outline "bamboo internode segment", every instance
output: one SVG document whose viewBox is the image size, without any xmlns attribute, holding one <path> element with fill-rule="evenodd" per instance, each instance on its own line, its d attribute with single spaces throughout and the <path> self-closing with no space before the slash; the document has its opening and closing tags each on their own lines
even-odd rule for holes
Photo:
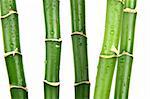
<svg viewBox="0 0 150 99">
<path fill-rule="evenodd" d="M 79 35 L 83 36 L 87 38 L 87 36 L 82 32 L 74 32 L 70 35 L 72 36 L 75 35 Z"/>
<path fill-rule="evenodd" d="M 90 82 L 88 81 L 82 81 L 80 82 L 76 82 L 74 86 L 80 86 L 78 85 L 86 84 L 90 85 Z"/>
<path fill-rule="evenodd" d="M 46 80 L 43 81 L 43 82 L 51 86 L 56 87 L 60 86 L 60 82 L 50 82 Z"/>
<path fill-rule="evenodd" d="M 123 11 L 127 13 L 137 13 L 137 10 L 135 9 L 129 8 L 125 8 Z"/>
<path fill-rule="evenodd" d="M 11 15 L 13 14 L 17 14 L 18 15 L 17 11 L 13 10 L 10 10 L 8 14 L 7 12 L 7 14 L 0 17 L 2 19 L 6 18 Z"/>
<path fill-rule="evenodd" d="M 10 85 L 10 89 L 14 89 L 14 88 L 18 89 L 22 89 L 26 91 L 27 93 L 28 91 L 27 87 L 14 85 Z"/>
<path fill-rule="evenodd" d="M 17 47 L 14 51 L 11 51 L 4 54 L 4 57 L 7 57 L 11 55 L 15 56 L 17 54 L 22 55 L 19 51 Z"/>
<path fill-rule="evenodd" d="M 51 41 L 49 42 L 62 42 L 62 39 L 61 38 L 57 39 L 52 39 L 54 38 L 49 39 L 47 38 L 46 37 L 45 42 Z"/>
</svg>

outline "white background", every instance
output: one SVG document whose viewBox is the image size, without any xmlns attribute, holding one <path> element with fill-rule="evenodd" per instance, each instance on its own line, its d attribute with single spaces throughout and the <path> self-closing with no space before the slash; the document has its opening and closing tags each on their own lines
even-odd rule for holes
<svg viewBox="0 0 150 99">
<path fill-rule="evenodd" d="M 20 30 L 21 46 L 23 57 L 25 74 L 26 76 L 26 81 L 28 86 L 29 92 L 29 99 L 43 99 L 43 89 L 44 69 L 45 45 L 44 41 L 45 33 L 43 9 L 43 5 L 42 0 L 17 0 L 17 5 L 19 16 Z M 137 6 L 138 10 L 138 14 L 137 21 L 135 37 L 134 56 L 134 60 L 132 73 L 130 91 L 129 95 L 129 99 L 150 99 L 150 61 L 150 19 L 150 15 L 149 11 L 150 7 L 149 5 L 150 1 L 148 0 L 137 0 L 138 2 Z M 86 0 L 86 27 L 88 39 L 88 49 L 89 63 L 89 67 L 91 86 L 91 99 L 93 99 L 94 86 L 97 69 L 98 60 L 102 44 L 103 38 L 104 29 L 105 21 L 106 0 Z M 60 91 L 60 99 L 74 99 L 74 74 L 73 57 L 72 50 L 71 35 L 70 37 L 71 32 L 71 28 L 70 5 L 70 0 L 60 0 L 60 10 L 61 30 L 63 42 L 62 45 L 61 68 L 60 69 L 60 80 L 61 84 Z M 10 99 L 9 90 L 8 78 L 5 64 L 3 56 L 3 48 L 2 31 L 0 27 L 0 87 L 0 99 Z M 113 99 L 114 83 L 113 81 L 113 86 L 110 99 Z"/>
</svg>

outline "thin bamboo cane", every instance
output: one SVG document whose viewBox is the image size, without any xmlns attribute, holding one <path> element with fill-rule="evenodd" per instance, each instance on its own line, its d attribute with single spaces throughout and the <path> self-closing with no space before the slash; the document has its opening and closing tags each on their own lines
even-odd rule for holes
<svg viewBox="0 0 150 99">
<path fill-rule="evenodd" d="M 45 94 L 45 99 L 59 99 L 59 73 L 60 63 L 61 45 L 60 27 L 59 10 L 59 0 L 43 0 L 44 6 L 45 21 L 46 29 L 46 37 L 45 41 L 46 45 L 46 56 L 45 67 L 46 65 L 45 72 L 44 88 Z"/>
<path fill-rule="evenodd" d="M 98 70 L 96 80 L 96 84 L 95 88 L 94 99 L 109 99 L 110 92 L 111 86 L 114 71 L 115 63 L 116 65 L 117 51 L 118 46 L 120 35 L 122 23 L 123 7 L 123 0 L 107 0 L 107 8 L 106 21 L 105 32 L 103 45 L 102 49 L 98 66 Z"/>
<path fill-rule="evenodd" d="M 134 38 L 135 29 L 136 17 L 137 13 L 135 8 L 136 6 L 136 0 L 126 0 L 125 3 L 125 7 L 123 17 L 122 35 L 121 40 L 120 53 L 126 52 L 130 54 L 128 55 L 124 55 L 120 57 L 119 56 L 118 64 L 117 75 L 116 82 L 115 95 L 115 99 L 128 99 L 128 95 L 130 80 L 132 66 L 133 58 L 133 54 L 132 56 L 133 52 Z"/>
<path fill-rule="evenodd" d="M 74 58 L 75 74 L 75 99 L 89 99 L 90 86 L 88 72 L 88 64 L 87 47 L 87 40 L 85 26 L 85 0 L 71 0 L 71 7 L 72 23 L 72 40 L 73 48 Z"/>
<path fill-rule="evenodd" d="M 5 60 L 6 62 L 9 79 L 10 86 L 11 96 L 12 99 L 28 99 L 28 94 L 27 90 L 26 85 L 24 74 L 22 58 L 20 46 L 19 33 L 18 16 L 18 14 L 16 8 L 16 4 L 15 0 L 0 0 L 1 12 L 1 18 L 3 33 L 4 47 L 5 55 Z"/>
</svg>

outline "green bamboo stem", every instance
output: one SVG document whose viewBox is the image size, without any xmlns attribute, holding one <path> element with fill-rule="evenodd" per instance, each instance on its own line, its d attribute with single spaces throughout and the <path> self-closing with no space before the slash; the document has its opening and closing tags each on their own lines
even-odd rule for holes
<svg viewBox="0 0 150 99">
<path fill-rule="evenodd" d="M 11 95 L 11 99 L 28 99 L 28 94 L 27 92 L 25 79 L 24 74 L 22 58 L 20 46 L 19 33 L 18 16 L 16 9 L 16 4 L 15 0 L 0 0 L 1 12 L 1 18 L 3 34 L 4 46 L 5 56 L 5 60 L 6 62 L 9 79 Z"/>
<path fill-rule="evenodd" d="M 45 99 L 59 99 L 59 74 L 60 62 L 61 46 L 60 31 L 60 27 L 59 10 L 59 0 L 43 0 L 44 8 L 45 21 L 46 31 L 46 41 L 45 39 L 46 47 L 46 51 L 45 72 L 45 76 L 44 89 Z"/>
<path fill-rule="evenodd" d="M 71 7 L 72 23 L 72 40 L 73 48 L 74 58 L 75 74 L 75 99 L 89 99 L 90 86 L 88 72 L 88 64 L 87 47 L 87 42 L 85 26 L 85 0 L 71 0 Z"/>
<path fill-rule="evenodd" d="M 112 51 L 112 48 L 118 48 L 118 46 L 120 35 L 122 23 L 123 7 L 123 2 L 120 0 L 107 0 L 107 8 L 106 21 L 105 32 L 103 45 L 102 49 L 98 66 L 98 70 L 96 80 L 96 84 L 95 88 L 94 99 L 109 99 L 110 92 L 111 86 L 114 70 L 114 69 L 116 62 L 116 53 Z"/>
<path fill-rule="evenodd" d="M 137 14 L 135 9 L 136 5 L 136 0 L 126 0 L 125 3 L 125 7 L 123 16 L 123 20 L 122 33 L 120 49 L 120 53 L 126 52 L 132 55 L 133 53 L 134 38 L 135 26 L 136 20 L 136 16 Z M 118 64 L 117 75 L 116 82 L 115 95 L 115 99 L 128 99 L 128 94 L 130 81 L 131 71 L 132 67 L 133 57 L 128 55 L 124 55 L 120 57 L 119 56 Z M 127 10 L 128 8 L 128 12 Z"/>
</svg>

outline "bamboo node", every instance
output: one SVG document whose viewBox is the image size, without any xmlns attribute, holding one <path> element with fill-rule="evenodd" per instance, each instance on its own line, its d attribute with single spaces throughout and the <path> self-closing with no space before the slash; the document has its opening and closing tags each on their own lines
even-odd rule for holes
<svg viewBox="0 0 150 99">
<path fill-rule="evenodd" d="M 7 57 L 11 55 L 15 56 L 17 54 L 22 55 L 19 51 L 17 47 L 14 51 L 6 52 L 4 55 L 4 57 Z"/>
<path fill-rule="evenodd" d="M 89 84 L 90 86 L 90 82 L 88 81 L 82 81 L 80 82 L 76 82 L 74 86 L 78 86 L 84 84 Z"/>
<path fill-rule="evenodd" d="M 43 81 L 43 82 L 51 86 L 56 87 L 60 85 L 60 82 L 50 82 L 46 80 Z"/>
<path fill-rule="evenodd" d="M 113 58 L 117 58 L 117 55 L 100 55 L 101 58 L 108 58 L 106 59 Z"/>
<path fill-rule="evenodd" d="M 62 39 L 61 38 L 57 39 L 51 39 L 53 38 L 49 39 L 47 38 L 46 37 L 45 42 L 62 42 Z"/>
<path fill-rule="evenodd" d="M 115 46 L 112 46 L 111 49 L 111 51 L 115 53 L 115 56 L 114 54 L 112 55 L 100 55 L 101 58 L 117 58 L 119 56 L 119 52 Z"/>
<path fill-rule="evenodd" d="M 137 13 L 137 10 L 135 9 L 129 8 L 125 8 L 123 11 L 127 13 Z"/>
<path fill-rule="evenodd" d="M 116 47 L 114 46 L 112 46 L 111 51 L 115 53 L 115 55 L 100 55 L 101 58 L 118 58 L 124 55 L 126 55 L 132 57 L 133 57 L 133 54 L 131 54 L 128 52 L 124 51 L 120 54 Z"/>
<path fill-rule="evenodd" d="M 11 10 L 10 10 L 7 14 L 0 17 L 2 19 L 6 18 L 11 15 L 14 14 L 18 14 L 17 11 Z"/>
<path fill-rule="evenodd" d="M 14 88 L 18 89 L 22 89 L 26 91 L 27 93 L 28 91 L 27 87 L 14 85 L 10 85 L 10 89 L 14 89 Z"/>
<path fill-rule="evenodd" d="M 74 32 L 70 35 L 72 36 L 75 35 L 79 35 L 83 36 L 87 38 L 87 36 L 82 32 Z"/>
<path fill-rule="evenodd" d="M 124 52 L 120 54 L 119 57 L 124 56 L 122 55 L 126 55 L 132 57 L 133 57 L 133 54 L 131 54 L 128 52 L 122 51 Z"/>
</svg>

